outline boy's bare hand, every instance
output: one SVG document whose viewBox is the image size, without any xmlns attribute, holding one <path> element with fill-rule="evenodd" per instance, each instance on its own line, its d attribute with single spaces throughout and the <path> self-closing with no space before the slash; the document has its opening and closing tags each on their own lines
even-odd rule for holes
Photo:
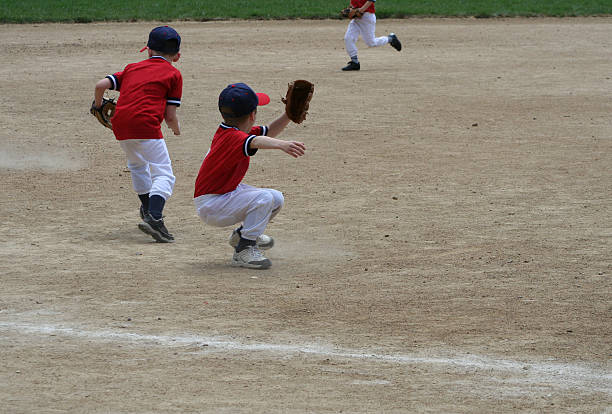
<svg viewBox="0 0 612 414">
<path fill-rule="evenodd" d="M 304 155 L 306 149 L 304 143 L 295 141 L 283 141 L 281 148 L 284 152 L 296 158 L 300 156 Z"/>
</svg>

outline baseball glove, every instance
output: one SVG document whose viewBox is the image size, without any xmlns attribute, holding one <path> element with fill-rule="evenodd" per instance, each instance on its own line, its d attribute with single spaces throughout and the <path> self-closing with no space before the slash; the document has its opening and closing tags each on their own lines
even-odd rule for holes
<svg viewBox="0 0 612 414">
<path fill-rule="evenodd" d="M 357 18 L 361 18 L 363 15 L 359 8 L 349 7 L 342 9 L 340 12 L 341 17 L 351 19 Z"/>
<path fill-rule="evenodd" d="M 309 106 L 314 90 L 314 84 L 306 80 L 296 80 L 288 84 L 288 89 L 285 98 L 282 98 L 282 102 L 285 104 L 285 111 L 289 119 L 295 123 L 300 124 L 305 120 L 308 112 Z"/>
<path fill-rule="evenodd" d="M 115 112 L 116 104 L 113 99 L 109 99 L 103 98 L 102 103 L 100 107 L 95 107 L 95 100 L 92 104 L 90 109 L 90 113 L 95 116 L 98 121 L 104 126 L 108 128 L 112 129 L 111 119 Z"/>
</svg>

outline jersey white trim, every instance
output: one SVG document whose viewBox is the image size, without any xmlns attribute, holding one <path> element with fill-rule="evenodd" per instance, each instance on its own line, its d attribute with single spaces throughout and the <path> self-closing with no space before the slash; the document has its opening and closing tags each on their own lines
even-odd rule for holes
<svg viewBox="0 0 612 414">
<path fill-rule="evenodd" d="M 220 126 L 221 128 L 226 129 L 233 129 L 231 128 L 238 130 L 238 128 L 231 126 L 228 125 L 224 123 L 221 123 Z"/>
<path fill-rule="evenodd" d="M 114 90 L 119 90 L 118 87 L 117 80 L 115 76 L 113 75 L 108 75 L 105 77 L 112 81 L 112 87 L 109 89 Z"/>
<path fill-rule="evenodd" d="M 257 136 L 255 135 L 250 135 L 245 139 L 243 147 L 243 152 L 245 156 L 249 157 L 253 155 L 257 152 L 256 148 L 249 150 L 249 145 L 252 140 Z"/>
</svg>

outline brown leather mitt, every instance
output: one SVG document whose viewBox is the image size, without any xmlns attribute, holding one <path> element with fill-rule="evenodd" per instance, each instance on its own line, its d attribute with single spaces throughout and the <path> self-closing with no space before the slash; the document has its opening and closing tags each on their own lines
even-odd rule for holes
<svg viewBox="0 0 612 414">
<path fill-rule="evenodd" d="M 112 129 L 111 119 L 115 111 L 116 105 L 113 99 L 109 99 L 103 98 L 101 106 L 99 108 L 95 106 L 95 100 L 92 104 L 90 109 L 90 113 L 95 116 L 98 121 L 104 126 L 108 128 Z"/>
<path fill-rule="evenodd" d="M 281 100 L 285 105 L 285 111 L 289 119 L 295 123 L 300 124 L 305 120 L 308 112 L 309 106 L 314 90 L 314 84 L 306 80 L 296 80 L 288 84 L 288 88 L 286 96 Z"/>
<path fill-rule="evenodd" d="M 340 12 L 341 17 L 348 18 L 348 19 L 361 18 L 363 15 L 359 8 L 349 7 L 342 9 Z"/>
</svg>

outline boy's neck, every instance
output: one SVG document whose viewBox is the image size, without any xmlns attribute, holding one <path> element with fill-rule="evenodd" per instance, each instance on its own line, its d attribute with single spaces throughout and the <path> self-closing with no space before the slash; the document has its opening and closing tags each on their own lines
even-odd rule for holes
<svg viewBox="0 0 612 414">
<path fill-rule="evenodd" d="M 248 119 L 243 122 L 237 123 L 239 124 L 235 127 L 237 128 L 243 132 L 248 133 L 249 133 L 253 125 L 253 123 L 249 120 Z"/>
<path fill-rule="evenodd" d="M 224 119 L 223 123 L 228 126 L 236 128 L 243 132 L 248 133 L 250 132 L 254 124 L 254 119 L 247 118 L 241 121 L 229 121 Z"/>
<path fill-rule="evenodd" d="M 164 54 L 158 51 L 152 50 L 153 49 L 148 49 L 148 54 L 149 58 L 155 57 L 157 58 L 158 57 L 163 59 L 169 63 L 172 64 L 180 59 L 180 52 L 175 53 L 177 54 L 170 55 Z"/>
<path fill-rule="evenodd" d="M 154 55 L 150 57 L 153 58 L 161 58 L 165 60 L 166 61 L 171 64 L 173 63 L 172 60 L 162 55 Z"/>
</svg>

